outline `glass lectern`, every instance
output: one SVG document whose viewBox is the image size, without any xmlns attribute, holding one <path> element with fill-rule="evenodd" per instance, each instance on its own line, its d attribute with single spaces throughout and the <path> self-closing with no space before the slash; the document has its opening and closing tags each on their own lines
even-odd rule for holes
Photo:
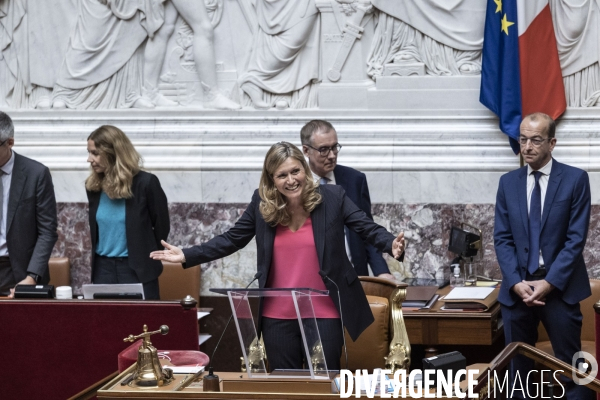
<svg viewBox="0 0 600 400">
<path fill-rule="evenodd" d="M 229 299 L 249 378 L 291 378 L 330 379 L 321 343 L 321 339 L 313 309 L 312 298 L 320 296 L 328 296 L 328 291 L 323 291 L 307 288 L 274 288 L 268 289 L 222 288 L 212 288 L 211 292 L 227 295 Z M 305 354 L 305 370 L 297 371 L 279 371 L 275 374 L 269 374 L 266 368 L 263 357 L 255 357 L 251 359 L 252 347 L 257 346 L 258 340 L 257 331 L 249 301 L 250 297 L 291 297 L 295 308 L 296 314 L 302 337 Z"/>
</svg>

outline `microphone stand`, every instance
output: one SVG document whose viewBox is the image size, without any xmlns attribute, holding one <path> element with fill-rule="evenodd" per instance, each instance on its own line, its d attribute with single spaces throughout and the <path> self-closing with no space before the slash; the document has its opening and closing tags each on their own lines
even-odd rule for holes
<svg viewBox="0 0 600 400">
<path fill-rule="evenodd" d="M 220 391 L 219 383 L 219 379 L 218 375 L 215 375 L 213 369 L 212 364 L 214 356 L 233 317 L 233 312 L 231 316 L 230 316 L 214 349 L 212 355 L 210 359 L 209 369 L 209 373 L 203 379 L 203 390 L 216 392 Z M 263 271 L 258 271 L 255 275 L 253 279 L 244 289 L 248 289 L 251 284 L 253 283 L 263 275 Z M 237 309 L 241 303 L 240 299 L 235 307 L 235 312 Z"/>
<path fill-rule="evenodd" d="M 319 276 L 320 274 L 324 281 L 325 279 L 329 280 L 336 288 L 337 292 L 339 309 L 341 324 L 343 344 L 345 357 L 345 364 L 347 370 L 348 368 L 348 358 L 347 347 L 345 337 L 343 317 L 342 309 L 341 304 L 341 300 L 339 288 L 337 284 L 322 271 L 319 271 Z"/>
</svg>

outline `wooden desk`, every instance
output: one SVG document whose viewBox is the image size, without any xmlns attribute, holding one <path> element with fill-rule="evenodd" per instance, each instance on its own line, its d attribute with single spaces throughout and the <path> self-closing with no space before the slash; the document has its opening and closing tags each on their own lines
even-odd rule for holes
<svg viewBox="0 0 600 400">
<path fill-rule="evenodd" d="M 176 385 L 177 380 L 182 378 L 176 376 L 176 381 L 167 387 L 155 388 L 130 388 L 126 386 L 119 385 L 133 370 L 135 364 L 118 376 L 114 378 L 97 392 L 97 398 L 103 400 L 148 399 L 167 399 L 172 400 L 195 399 L 213 400 L 222 399 L 248 399 L 265 400 L 274 399 L 305 400 L 327 399 L 340 398 L 340 394 L 336 393 L 328 394 L 304 393 L 300 390 L 286 390 L 280 393 L 258 392 L 204 392 L 201 378 L 190 386 L 180 391 L 172 391 Z M 226 379 L 234 379 L 243 376 L 247 379 L 247 374 L 228 372 L 215 372 L 221 380 Z M 477 369 L 482 377 L 489 364 L 475 364 L 467 367 L 467 370 L 473 369 Z M 460 384 L 462 392 L 466 390 L 467 381 L 465 380 Z M 364 393 L 359 397 L 367 400 L 367 395 Z M 374 398 L 381 398 L 377 394 Z M 221 381 L 221 390 L 223 389 L 223 385 Z M 355 398 L 354 393 L 350 398 Z M 280 385 L 282 383 L 274 383 Z"/>
<path fill-rule="evenodd" d="M 340 398 L 340 394 L 326 394 L 304 393 L 301 391 L 292 392 L 288 391 L 278 393 L 258 392 L 203 392 L 202 378 L 180 391 L 173 391 L 181 377 L 177 374 L 175 377 L 175 381 L 168 386 L 157 388 L 131 388 L 127 386 L 121 386 L 120 382 L 124 380 L 133 370 L 135 364 L 129 368 L 108 383 L 97 392 L 97 398 L 105 400 L 138 399 L 232 399 L 281 399 L 302 400 L 327 399 Z M 246 373 L 222 372 L 214 372 L 221 379 L 220 386 L 223 391 L 223 379 L 234 379 L 243 377 L 248 380 Z M 274 384 L 281 386 L 277 379 L 273 379 Z"/>
<path fill-rule="evenodd" d="M 439 310 L 445 304 L 440 300 L 428 311 L 416 311 L 402 310 L 409 339 L 411 345 L 426 345 L 426 357 L 435 355 L 437 351 L 435 346 L 446 345 L 454 346 L 459 345 L 483 345 L 490 346 L 503 336 L 503 324 L 500 311 L 500 304 L 497 303 L 485 312 L 452 312 Z M 446 294 L 451 290 L 450 286 L 439 290 L 438 294 Z"/>
</svg>

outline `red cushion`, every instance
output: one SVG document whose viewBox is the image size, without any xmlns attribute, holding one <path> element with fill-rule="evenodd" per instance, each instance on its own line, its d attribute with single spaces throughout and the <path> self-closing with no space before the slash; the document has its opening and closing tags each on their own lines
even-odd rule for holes
<svg viewBox="0 0 600 400">
<path fill-rule="evenodd" d="M 199 351 L 185 350 L 158 350 L 159 358 L 169 360 L 171 364 L 175 366 L 194 365 L 206 366 L 209 362 L 209 357 L 204 353 Z M 137 361 L 138 350 L 142 343 L 142 340 L 140 339 L 119 353 L 118 358 L 118 365 L 120 373 Z"/>
</svg>

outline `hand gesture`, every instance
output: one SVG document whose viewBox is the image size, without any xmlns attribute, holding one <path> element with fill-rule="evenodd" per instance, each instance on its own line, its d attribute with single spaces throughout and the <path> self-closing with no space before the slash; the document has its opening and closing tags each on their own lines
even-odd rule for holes
<svg viewBox="0 0 600 400">
<path fill-rule="evenodd" d="M 404 233 L 402 232 L 398 234 L 398 236 L 394 240 L 392 246 L 392 252 L 395 259 L 399 259 L 403 253 L 405 249 Z"/>
<path fill-rule="evenodd" d="M 533 293 L 533 288 L 531 287 L 523 281 L 516 284 L 510 289 L 515 293 L 523 300 L 528 299 Z"/>
<path fill-rule="evenodd" d="M 182 250 L 175 246 L 169 244 L 163 240 L 161 240 L 161 244 L 165 247 L 165 250 L 154 251 L 150 253 L 150 258 L 157 260 L 166 261 L 174 263 L 182 263 L 182 264 L 186 262 L 185 257 Z"/>
<path fill-rule="evenodd" d="M 521 283 L 526 285 L 532 289 L 531 293 L 526 297 L 522 297 L 525 304 L 529 306 L 541 306 L 545 305 L 545 301 L 547 296 L 555 287 L 545 280 L 529 281 L 523 280 Z"/>
</svg>

